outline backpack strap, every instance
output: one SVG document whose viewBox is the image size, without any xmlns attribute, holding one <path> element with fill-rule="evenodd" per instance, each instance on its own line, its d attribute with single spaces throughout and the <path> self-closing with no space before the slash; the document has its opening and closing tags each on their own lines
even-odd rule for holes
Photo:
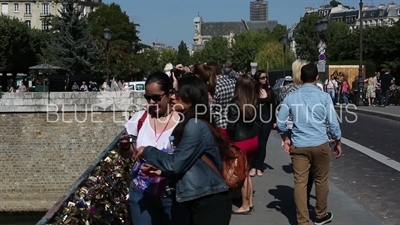
<svg viewBox="0 0 400 225">
<path fill-rule="evenodd" d="M 204 162 L 220 176 L 222 177 L 220 173 L 213 162 L 204 154 L 203 154 L 201 158 Z"/>
<path fill-rule="evenodd" d="M 147 117 L 147 113 L 148 115 L 147 111 L 145 111 L 139 120 L 137 126 L 137 133 L 138 135 L 141 128 L 143 125 L 143 124 Z"/>
</svg>

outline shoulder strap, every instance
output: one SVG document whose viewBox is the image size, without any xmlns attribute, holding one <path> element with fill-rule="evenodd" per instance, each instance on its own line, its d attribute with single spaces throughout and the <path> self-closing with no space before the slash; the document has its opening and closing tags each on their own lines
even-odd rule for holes
<svg viewBox="0 0 400 225">
<path fill-rule="evenodd" d="M 148 115 L 147 111 L 145 111 L 139 120 L 137 126 L 137 133 L 138 135 L 141 128 L 143 125 L 143 124 L 147 117 L 147 113 Z"/>
<path fill-rule="evenodd" d="M 222 177 L 220 173 L 212 161 L 204 154 L 203 154 L 201 158 L 210 168 L 214 170 L 214 172 L 218 174 L 218 175 Z"/>
</svg>

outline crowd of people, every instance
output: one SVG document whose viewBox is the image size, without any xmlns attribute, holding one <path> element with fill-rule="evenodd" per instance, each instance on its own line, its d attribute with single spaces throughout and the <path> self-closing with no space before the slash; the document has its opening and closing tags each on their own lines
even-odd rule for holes
<svg viewBox="0 0 400 225">
<path fill-rule="evenodd" d="M 320 225 L 330 222 L 334 216 L 327 210 L 329 163 L 332 143 L 337 157 L 341 155 L 340 128 L 333 107 L 328 107 L 328 113 L 323 113 L 325 109 L 316 110 L 312 107 L 319 104 L 325 106 L 332 105 L 331 97 L 317 87 L 318 73 L 316 66 L 303 61 L 294 61 L 293 66 L 293 77 L 295 81 L 279 96 L 286 107 L 276 106 L 274 94 L 269 85 L 267 72 L 261 70 L 252 75 L 234 73 L 229 62 L 223 69 L 215 62 L 201 63 L 188 67 L 167 65 L 165 71 L 152 74 L 146 79 L 144 96 L 148 103 L 148 108 L 135 113 L 125 126 L 127 133 L 120 138 L 119 153 L 124 158 L 134 157 L 136 162 L 132 170 L 129 199 L 132 219 L 134 225 L 189 225 L 228 225 L 232 214 L 249 215 L 254 211 L 252 177 L 263 177 L 267 142 L 271 131 L 276 130 L 282 137 L 283 149 L 291 156 L 294 169 L 294 192 L 298 224 L 309 224 L 308 198 L 314 181 L 316 186 L 316 216 L 313 220 L 315 224 Z M 232 143 L 246 153 L 248 163 L 245 180 L 240 188 L 241 206 L 232 211 L 232 200 L 236 198 L 222 176 L 227 158 L 232 157 L 230 150 Z M 312 110 L 315 115 L 316 121 L 305 118 Z"/>
</svg>

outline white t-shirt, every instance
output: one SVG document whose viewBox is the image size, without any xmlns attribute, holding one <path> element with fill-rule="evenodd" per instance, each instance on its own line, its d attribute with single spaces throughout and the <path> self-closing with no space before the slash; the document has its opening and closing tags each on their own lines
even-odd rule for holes
<svg viewBox="0 0 400 225">
<path fill-rule="evenodd" d="M 155 134 L 155 133 L 149 122 L 150 115 L 147 116 L 143 123 L 142 127 L 141 127 L 138 135 L 137 131 L 138 121 L 141 119 L 145 111 L 146 110 L 141 110 L 143 111 L 136 112 L 132 117 L 126 124 L 125 127 L 128 134 L 132 135 L 137 136 L 136 145 L 138 148 L 142 146 L 153 146 L 165 152 L 169 151 L 171 148 L 169 141 L 169 137 L 171 136 L 172 132 L 178 123 L 177 123 L 172 127 L 159 134 Z M 171 118 L 170 123 L 175 123 L 174 118 Z M 158 139 L 157 144 L 156 143 L 156 138 Z M 162 126 L 168 126 L 166 124 Z"/>
<path fill-rule="evenodd" d="M 327 79 L 325 82 L 325 84 L 327 87 L 327 89 L 333 89 L 338 88 L 338 84 L 336 80 Z"/>
</svg>

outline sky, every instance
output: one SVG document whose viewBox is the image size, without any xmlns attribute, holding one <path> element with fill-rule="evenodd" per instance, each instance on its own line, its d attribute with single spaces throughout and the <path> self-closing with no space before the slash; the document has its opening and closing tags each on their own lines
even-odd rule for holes
<svg viewBox="0 0 400 225">
<path fill-rule="evenodd" d="M 201 16 L 204 22 L 235 21 L 245 20 L 249 22 L 250 6 L 250 0 L 113 0 L 103 0 L 104 3 L 110 3 L 114 2 L 120 5 L 123 11 L 127 13 L 133 22 L 140 24 L 139 30 L 140 32 L 139 36 L 144 44 L 150 44 L 154 42 L 164 43 L 172 46 L 176 48 L 182 39 L 188 45 L 193 44 L 194 26 L 193 20 L 197 15 Z M 329 0 L 269 0 L 269 20 L 277 20 L 279 24 L 287 25 L 289 28 L 295 23 L 299 21 L 300 17 L 304 15 L 306 6 L 317 8 L 322 5 L 329 4 Z M 358 0 L 339 0 L 342 4 L 351 6 L 358 8 Z M 364 4 L 367 5 L 383 3 L 388 4 L 390 0 L 386 2 L 372 2 L 372 0 L 364 0 Z"/>
</svg>

